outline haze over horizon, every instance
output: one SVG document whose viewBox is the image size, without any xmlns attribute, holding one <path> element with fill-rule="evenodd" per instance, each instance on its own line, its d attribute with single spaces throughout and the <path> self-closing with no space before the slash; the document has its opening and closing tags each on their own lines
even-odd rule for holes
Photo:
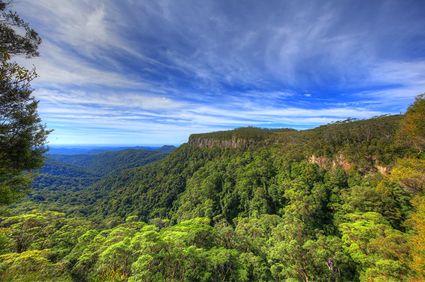
<svg viewBox="0 0 425 282">
<path fill-rule="evenodd" d="M 106 144 L 110 145 L 177 144 L 185 142 L 190 134 L 250 126 L 273 128 L 286 127 L 304 129 L 348 118 L 365 118 L 386 114 L 397 114 L 405 111 L 416 95 L 425 92 L 425 1 L 268 1 L 268 6 L 256 1 L 91 1 L 15 0 L 12 7 L 41 35 L 40 57 L 30 61 L 36 66 L 39 77 L 32 83 L 35 97 L 40 100 L 39 111 L 42 119 L 53 132 L 49 137 L 50 144 Z"/>
</svg>

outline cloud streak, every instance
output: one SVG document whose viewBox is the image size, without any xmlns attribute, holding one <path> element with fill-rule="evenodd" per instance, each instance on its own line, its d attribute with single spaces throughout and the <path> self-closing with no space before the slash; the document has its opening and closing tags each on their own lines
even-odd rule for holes
<svg viewBox="0 0 425 282">
<path fill-rule="evenodd" d="M 43 120 L 56 130 L 51 139 L 52 143 L 127 143 L 137 139 L 139 143 L 183 143 L 191 133 L 250 125 L 258 126 L 307 128 L 350 117 L 365 118 L 381 114 L 403 112 L 416 95 L 425 92 L 425 5 L 418 1 L 268 1 L 266 5 L 257 1 L 174 1 L 170 0 L 150 1 L 75 0 L 63 2 L 48 0 L 33 1 L 22 0 L 14 2 L 16 10 L 42 35 L 41 57 L 29 62 L 37 67 L 40 77 L 34 84 Z"/>
</svg>

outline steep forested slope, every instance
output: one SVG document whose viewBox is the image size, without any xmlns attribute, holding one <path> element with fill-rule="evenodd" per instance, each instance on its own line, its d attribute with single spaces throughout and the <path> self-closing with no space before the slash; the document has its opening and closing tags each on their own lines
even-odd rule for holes
<svg viewBox="0 0 425 282">
<path fill-rule="evenodd" d="M 94 174 L 89 172 L 82 167 L 74 165 L 63 163 L 50 158 L 46 160 L 45 165 L 39 170 L 39 174 L 33 182 L 33 191 L 50 190 L 66 190 L 77 191 L 89 186 L 99 179 L 99 175 Z"/>
<path fill-rule="evenodd" d="M 319 165 L 318 169 L 338 167 L 350 173 L 375 173 L 379 170 L 386 171 L 399 155 L 408 153 L 394 145 L 394 137 L 402 116 L 385 116 L 367 120 L 355 121 L 351 120 L 323 126 L 312 130 L 298 131 L 288 129 L 272 130 L 253 128 L 242 128 L 231 131 L 192 135 L 188 143 L 182 146 L 163 161 L 149 166 L 125 171 L 104 179 L 91 188 L 83 198 L 97 199 L 93 208 L 101 215 L 117 215 L 122 216 L 133 214 L 145 219 L 161 216 L 171 216 L 175 218 L 185 218 L 195 216 L 223 216 L 229 220 L 238 215 L 249 215 L 253 213 L 276 213 L 283 204 L 276 193 L 283 174 L 291 174 L 292 167 L 301 163 L 314 163 Z M 188 206 L 198 211 L 188 210 Z M 209 205 L 201 208 L 197 205 Z M 199 212 L 199 209 L 210 211 Z"/>
<path fill-rule="evenodd" d="M 404 116 L 387 116 L 359 121 L 349 120 L 305 131 L 244 128 L 231 131 L 192 135 L 188 142 L 159 162 L 110 174 L 88 188 L 56 200 L 61 206 L 68 205 L 74 209 L 65 213 L 33 210 L 23 214 L 21 209 L 0 210 L 0 280 L 5 281 L 392 281 L 425 281 L 425 269 L 425 96 L 421 95 Z M 81 176 L 80 170 L 68 165 L 62 169 L 70 175 Z"/>
<path fill-rule="evenodd" d="M 132 149 L 124 149 L 126 150 L 110 151 L 105 152 L 88 154 L 64 155 L 56 154 L 48 156 L 48 159 L 58 162 L 79 167 L 84 170 L 95 175 L 102 176 L 115 171 L 139 166 L 162 159 L 166 156 L 168 152 L 160 150 Z"/>
<path fill-rule="evenodd" d="M 127 149 L 97 153 L 81 154 L 68 154 L 64 155 L 56 154 L 51 154 L 47 156 L 45 165 L 39 170 L 39 174 L 33 182 L 33 189 L 28 197 L 35 202 L 63 203 L 75 205 L 81 203 L 80 196 L 78 192 L 85 189 L 107 175 L 114 172 L 118 172 L 125 169 L 136 167 L 160 160 L 166 157 L 171 150 L 171 146 L 165 146 L 162 148 L 154 149 Z"/>
</svg>

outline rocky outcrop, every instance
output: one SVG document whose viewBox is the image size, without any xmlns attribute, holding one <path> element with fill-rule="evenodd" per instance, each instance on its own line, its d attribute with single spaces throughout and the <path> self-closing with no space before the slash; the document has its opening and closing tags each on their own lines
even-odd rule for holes
<svg viewBox="0 0 425 282">
<path fill-rule="evenodd" d="M 343 170 L 347 171 L 351 170 L 352 166 L 352 164 L 345 158 L 343 154 L 339 154 L 335 159 L 332 164 L 334 168 L 335 167 L 338 166 L 342 168 Z"/>
<path fill-rule="evenodd" d="M 242 128 L 238 128 L 233 130 L 212 132 L 201 134 L 192 134 L 189 138 L 188 142 L 190 146 L 201 148 L 213 148 L 217 147 L 222 148 L 228 148 L 232 149 L 241 148 L 254 147 L 261 146 L 269 144 L 274 141 L 275 135 L 277 131 L 276 130 L 256 128 L 254 127 L 244 127 Z M 279 130 L 279 132 L 285 132 L 288 130 Z"/>
<path fill-rule="evenodd" d="M 334 168 L 337 167 L 341 167 L 343 170 L 348 171 L 353 167 L 351 163 L 345 158 L 343 154 L 338 154 L 335 159 L 331 159 L 327 157 L 313 155 L 309 157 L 309 162 L 312 163 L 316 164 L 320 167 L 326 169 Z"/>
<path fill-rule="evenodd" d="M 329 158 L 323 156 L 319 156 L 313 155 L 311 157 L 310 155 L 309 161 L 310 163 L 317 164 L 319 167 L 324 168 L 328 168 L 330 163 L 330 162 Z"/>
<path fill-rule="evenodd" d="M 242 148 L 248 145 L 248 141 L 245 139 L 234 137 L 233 137 L 229 139 L 219 139 L 211 138 L 199 137 L 197 138 L 190 138 L 189 141 L 189 145 L 194 146 L 200 148 L 212 148 L 216 147 L 221 148 L 230 148 L 234 149 L 238 148 Z"/>
<path fill-rule="evenodd" d="M 383 174 L 384 175 L 388 175 L 390 172 L 390 167 L 386 166 L 376 165 L 375 167 L 379 173 Z"/>
<path fill-rule="evenodd" d="M 313 155 L 309 157 L 308 162 L 316 164 L 320 167 L 325 169 L 329 169 L 339 167 L 343 169 L 344 171 L 348 171 L 352 169 L 354 167 L 353 164 L 348 161 L 343 154 L 338 154 L 337 156 L 332 159 L 328 158 L 329 157 L 319 156 Z M 390 174 L 391 168 L 390 166 L 385 166 L 381 164 L 377 164 L 377 162 L 374 158 L 370 161 L 376 164 L 369 168 L 368 172 L 378 172 L 383 175 L 387 175 Z"/>
</svg>

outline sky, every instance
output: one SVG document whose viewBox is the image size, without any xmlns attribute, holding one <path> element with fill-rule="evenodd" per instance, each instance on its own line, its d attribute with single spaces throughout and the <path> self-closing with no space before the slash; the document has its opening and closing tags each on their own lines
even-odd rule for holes
<svg viewBox="0 0 425 282">
<path fill-rule="evenodd" d="M 403 113 L 417 94 L 425 93 L 425 0 L 371 1 L 345 0 L 323 1 L 178 0 L 135 1 L 93 0 L 14 0 L 12 7 L 39 33 L 43 40 L 38 58 L 22 60 L 23 64 L 35 66 L 39 76 L 32 84 L 35 96 L 39 101 L 39 113 L 48 128 L 55 130 L 49 137 L 50 144 L 99 144 L 142 145 L 178 144 L 186 142 L 189 134 L 229 129 L 246 126 L 305 129 L 348 118 L 368 118 L 379 115 Z"/>
</svg>

